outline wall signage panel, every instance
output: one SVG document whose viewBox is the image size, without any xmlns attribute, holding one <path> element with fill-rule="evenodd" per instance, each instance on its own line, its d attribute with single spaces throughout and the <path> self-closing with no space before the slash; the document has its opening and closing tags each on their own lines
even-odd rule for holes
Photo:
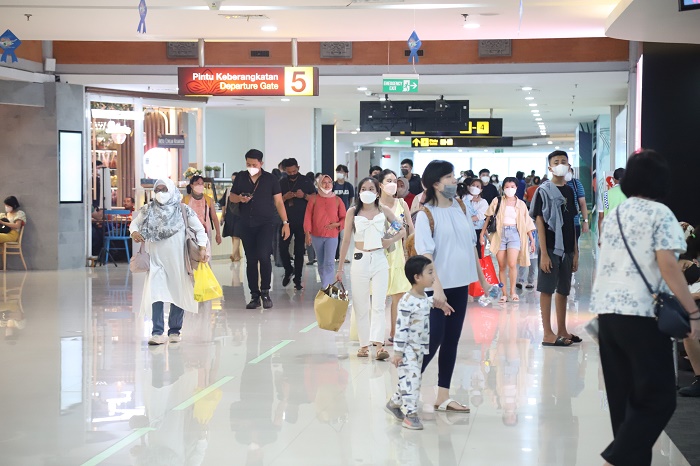
<svg viewBox="0 0 700 466">
<path fill-rule="evenodd" d="M 411 137 L 411 146 L 415 148 L 440 148 L 463 147 L 513 147 L 513 137 Z"/>
<path fill-rule="evenodd" d="M 317 96 L 319 75 L 317 67 L 238 67 L 216 68 L 180 67 L 178 73 L 179 95 L 210 96 Z"/>
<path fill-rule="evenodd" d="M 432 131 L 428 132 L 414 131 L 404 131 L 392 132 L 390 136 L 420 136 L 437 137 L 460 136 L 481 136 L 500 137 L 503 133 L 503 120 L 499 118 L 490 119 L 484 118 L 482 119 L 469 119 L 464 125 L 464 129 L 457 132 L 453 131 Z"/>
</svg>

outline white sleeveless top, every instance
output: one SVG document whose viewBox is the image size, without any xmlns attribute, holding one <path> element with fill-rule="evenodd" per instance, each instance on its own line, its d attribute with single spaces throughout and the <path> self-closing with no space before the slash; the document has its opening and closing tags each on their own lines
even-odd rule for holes
<svg viewBox="0 0 700 466">
<path fill-rule="evenodd" d="M 379 213 L 371 220 L 361 216 L 356 216 L 354 219 L 355 233 L 355 241 L 364 243 L 364 250 L 382 249 L 382 238 L 385 233 L 384 231 L 386 220 L 384 213 Z"/>
</svg>

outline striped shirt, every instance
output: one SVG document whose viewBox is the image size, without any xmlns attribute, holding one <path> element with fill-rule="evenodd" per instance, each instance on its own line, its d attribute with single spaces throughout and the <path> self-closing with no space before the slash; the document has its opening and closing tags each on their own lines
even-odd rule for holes
<svg viewBox="0 0 700 466">
<path fill-rule="evenodd" d="M 567 182 L 567 185 L 572 188 L 575 194 L 575 199 L 576 201 L 575 203 L 578 213 L 580 209 L 579 200 L 581 198 L 585 198 L 585 192 L 582 184 L 579 179 L 573 178 L 572 180 Z M 577 214 L 574 218 L 574 222 L 575 226 L 580 226 L 581 221 L 580 219 L 580 215 Z"/>
</svg>

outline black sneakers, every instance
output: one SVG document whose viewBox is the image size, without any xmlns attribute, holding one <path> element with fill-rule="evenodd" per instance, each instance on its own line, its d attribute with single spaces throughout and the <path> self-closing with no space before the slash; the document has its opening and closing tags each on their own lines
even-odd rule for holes
<svg viewBox="0 0 700 466">
<path fill-rule="evenodd" d="M 254 294 L 251 297 L 251 301 L 247 304 L 246 309 L 256 309 L 260 307 L 261 306 L 261 302 L 260 295 Z"/>
<path fill-rule="evenodd" d="M 270 297 L 269 292 L 270 291 L 262 291 L 261 295 L 262 299 L 262 304 L 264 309 L 269 309 L 273 307 L 273 303 Z"/>
<path fill-rule="evenodd" d="M 294 274 L 293 271 L 285 271 L 285 273 L 282 282 L 282 286 L 285 287 L 289 284 Z"/>
<path fill-rule="evenodd" d="M 682 396 L 687 397 L 700 397 L 700 376 L 696 376 L 693 382 L 690 386 L 681 388 L 678 393 Z"/>
</svg>

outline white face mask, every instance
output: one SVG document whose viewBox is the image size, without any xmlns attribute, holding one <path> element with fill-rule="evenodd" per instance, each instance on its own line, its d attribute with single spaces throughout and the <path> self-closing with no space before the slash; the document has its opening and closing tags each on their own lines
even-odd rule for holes
<svg viewBox="0 0 700 466">
<path fill-rule="evenodd" d="M 490 181 L 490 177 L 488 176 L 483 176 L 479 179 L 485 184 L 488 184 Z"/>
<path fill-rule="evenodd" d="M 325 194 L 326 194 L 326 195 L 331 193 L 332 191 L 332 189 L 327 189 L 322 187 L 318 188 Z"/>
<path fill-rule="evenodd" d="M 204 191 L 204 186 L 202 185 L 193 185 L 192 188 L 191 188 L 194 193 L 198 194 L 202 194 Z"/>
<path fill-rule="evenodd" d="M 561 164 L 554 167 L 551 167 L 551 170 L 554 176 L 563 177 L 568 173 L 569 167 L 567 164 Z"/>
<path fill-rule="evenodd" d="M 345 178 L 345 174 L 343 173 L 336 173 L 337 177 L 337 179 L 342 180 Z"/>
<path fill-rule="evenodd" d="M 166 204 L 170 197 L 170 192 L 157 192 L 155 196 L 157 202 L 161 204 Z"/>
<path fill-rule="evenodd" d="M 504 191 L 507 197 L 511 197 L 515 196 L 517 189 L 515 188 L 505 188 Z"/>
<path fill-rule="evenodd" d="M 5 205 L 5 210 L 7 213 L 11 213 L 13 209 L 12 208 L 12 207 Z"/>
<path fill-rule="evenodd" d="M 249 172 L 250 176 L 254 176 L 258 174 L 260 171 L 260 169 L 256 167 L 248 167 L 247 170 Z"/>
<path fill-rule="evenodd" d="M 377 198 L 377 194 L 371 191 L 364 191 L 360 193 L 360 200 L 365 204 L 371 204 L 375 202 Z"/>
<path fill-rule="evenodd" d="M 565 176 L 565 181 L 569 182 L 570 181 L 573 179 L 573 176 L 571 172 L 568 172 Z"/>
<path fill-rule="evenodd" d="M 397 191 L 398 187 L 397 183 L 391 182 L 384 184 L 382 188 L 386 193 L 393 196 Z"/>
<path fill-rule="evenodd" d="M 480 194 L 481 190 L 480 188 L 474 186 L 470 186 L 472 187 L 469 187 L 469 192 L 474 196 L 478 196 L 476 195 Z"/>
</svg>

